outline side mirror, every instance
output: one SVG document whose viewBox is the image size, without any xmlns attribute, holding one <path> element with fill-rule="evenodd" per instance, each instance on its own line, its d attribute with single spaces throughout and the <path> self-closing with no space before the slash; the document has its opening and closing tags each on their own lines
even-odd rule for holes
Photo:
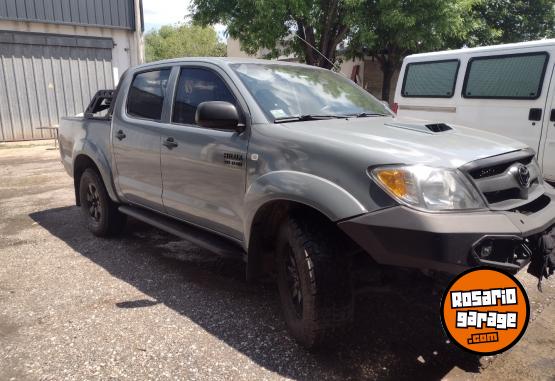
<svg viewBox="0 0 555 381">
<path fill-rule="evenodd" d="M 207 101 L 199 104 L 196 111 L 195 118 L 196 124 L 202 127 L 216 129 L 240 131 L 239 124 L 239 115 L 235 106 L 229 102 L 219 101 Z"/>
</svg>

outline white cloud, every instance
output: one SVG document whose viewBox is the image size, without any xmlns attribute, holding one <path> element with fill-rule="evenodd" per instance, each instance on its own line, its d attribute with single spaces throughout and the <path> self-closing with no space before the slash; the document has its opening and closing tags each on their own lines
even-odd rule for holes
<svg viewBox="0 0 555 381">
<path fill-rule="evenodd" d="M 143 0 L 143 9 L 145 25 L 145 31 L 147 31 L 161 27 L 162 25 L 173 24 L 187 20 L 191 3 L 191 0 Z M 227 28 L 221 24 L 216 24 L 214 27 L 221 42 L 226 40 L 225 34 Z"/>
<path fill-rule="evenodd" d="M 163 25 L 176 23 L 181 21 L 185 21 L 186 16 L 189 12 L 189 9 L 191 2 L 190 0 L 143 0 L 143 7 L 145 26 L 146 31 L 158 28 Z"/>
</svg>

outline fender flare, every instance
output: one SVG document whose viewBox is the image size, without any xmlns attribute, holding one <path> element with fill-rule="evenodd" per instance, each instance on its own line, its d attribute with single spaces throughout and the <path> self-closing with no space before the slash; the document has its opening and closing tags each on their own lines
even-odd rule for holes
<svg viewBox="0 0 555 381">
<path fill-rule="evenodd" d="M 289 201 L 301 203 L 317 210 L 334 222 L 366 213 L 366 208 L 352 195 L 343 188 L 324 178 L 302 172 L 282 170 L 268 173 L 258 178 L 248 187 L 245 197 L 245 208 L 246 212 L 244 220 L 245 244 L 249 245 L 252 226 L 255 217 L 260 208 L 272 201 Z"/>
<path fill-rule="evenodd" d="M 73 176 L 75 176 L 75 163 L 80 156 L 84 156 L 91 160 L 96 166 L 103 181 L 110 199 L 115 202 L 120 202 L 116 192 L 109 160 L 106 156 L 103 151 L 89 141 L 85 141 L 81 150 L 74 152 L 73 167 Z"/>
</svg>

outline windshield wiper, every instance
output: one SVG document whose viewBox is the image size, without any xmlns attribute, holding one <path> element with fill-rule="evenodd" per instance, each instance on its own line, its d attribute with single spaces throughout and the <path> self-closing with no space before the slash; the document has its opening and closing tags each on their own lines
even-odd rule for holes
<svg viewBox="0 0 555 381">
<path fill-rule="evenodd" d="M 382 113 L 378 113 L 360 112 L 362 113 L 352 114 L 347 115 L 350 117 L 355 117 L 360 118 L 364 117 L 381 116 L 390 116 L 387 114 Z"/>
<path fill-rule="evenodd" d="M 274 119 L 274 123 L 282 123 L 302 121 L 324 120 L 327 119 L 344 119 L 348 117 L 344 115 L 314 114 L 303 114 L 305 115 L 294 116 L 290 116 L 282 117 Z"/>
</svg>

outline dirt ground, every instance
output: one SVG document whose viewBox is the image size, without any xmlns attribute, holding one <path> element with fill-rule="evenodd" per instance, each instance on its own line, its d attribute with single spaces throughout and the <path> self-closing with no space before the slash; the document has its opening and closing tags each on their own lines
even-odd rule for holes
<svg viewBox="0 0 555 381">
<path fill-rule="evenodd" d="M 438 318 L 439 298 L 431 292 L 406 291 L 359 296 L 354 333 L 326 352 L 311 354 L 296 345 L 287 335 L 273 285 L 245 283 L 243 264 L 220 259 L 186 242 L 136 221 L 131 221 L 121 237 L 110 239 L 95 238 L 85 230 L 74 202 L 72 180 L 63 170 L 58 153 L 52 145 L 0 145 L 0 380 L 125 379 L 205 379 L 238 380 L 276 379 L 413 379 L 454 379 L 555 380 L 555 278 L 545 282 L 543 295 L 537 291 L 534 279 L 523 271 L 518 276 L 527 289 L 531 301 L 532 320 L 522 340 L 508 352 L 492 358 L 483 358 L 465 353 L 447 341 Z"/>
</svg>

